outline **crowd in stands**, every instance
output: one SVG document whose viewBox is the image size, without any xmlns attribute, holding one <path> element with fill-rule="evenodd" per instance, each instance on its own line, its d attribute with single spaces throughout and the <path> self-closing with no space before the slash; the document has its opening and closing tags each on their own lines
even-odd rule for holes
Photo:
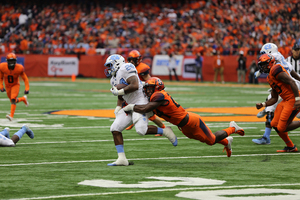
<svg viewBox="0 0 300 200">
<path fill-rule="evenodd" d="M 72 54 L 81 54 L 94 55 L 98 53 L 125 53 L 133 49 L 138 49 L 142 55 L 169 54 L 173 52 L 177 54 L 194 55 L 199 52 L 206 56 L 212 55 L 219 50 L 222 55 L 236 55 L 242 50 L 245 55 L 255 55 L 264 43 L 271 42 L 277 44 L 279 50 L 284 56 L 288 56 L 294 43 L 300 40 L 300 3 L 296 0 L 277 0 L 273 1 L 261 0 L 208 0 L 196 1 L 192 0 L 178 1 L 172 1 L 125 1 L 118 1 L 113 5 L 103 5 L 94 0 L 87 3 L 74 3 L 66 1 L 59 3 L 50 1 L 46 4 L 17 4 L 1 3 L 0 14 L 1 19 L 0 26 L 0 54 L 11 52 L 27 54 L 53 54 L 57 55 Z"/>
</svg>

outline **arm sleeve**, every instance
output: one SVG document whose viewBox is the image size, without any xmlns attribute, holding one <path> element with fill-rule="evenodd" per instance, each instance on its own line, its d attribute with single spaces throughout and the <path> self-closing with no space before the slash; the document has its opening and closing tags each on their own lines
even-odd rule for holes
<svg viewBox="0 0 300 200">
<path fill-rule="evenodd" d="M 21 75 L 22 78 L 24 82 L 25 86 L 25 90 L 29 90 L 30 86 L 29 88 L 29 81 L 27 76 L 24 71 Z"/>
</svg>

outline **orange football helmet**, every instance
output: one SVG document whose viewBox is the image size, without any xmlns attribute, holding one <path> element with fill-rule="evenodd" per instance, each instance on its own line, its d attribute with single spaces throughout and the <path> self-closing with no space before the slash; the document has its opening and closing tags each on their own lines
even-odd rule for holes
<svg viewBox="0 0 300 200">
<path fill-rule="evenodd" d="M 259 58 L 258 63 L 258 67 L 260 72 L 263 73 L 269 73 L 271 68 L 275 63 L 275 57 L 270 54 L 262 54 Z"/>
<path fill-rule="evenodd" d="M 142 59 L 142 57 L 139 51 L 135 50 L 132 50 L 128 55 L 128 62 L 132 63 L 134 66 L 138 66 L 140 63 Z"/>
<path fill-rule="evenodd" d="M 165 87 L 163 81 L 160 79 L 156 77 L 152 77 L 146 81 L 144 87 L 144 91 L 146 95 L 146 96 L 150 98 L 154 92 L 160 91 L 164 90 Z"/>
<path fill-rule="evenodd" d="M 11 70 L 13 70 L 15 66 L 17 60 L 17 56 L 13 53 L 9 53 L 6 58 L 6 60 L 8 64 L 8 68 Z"/>
</svg>

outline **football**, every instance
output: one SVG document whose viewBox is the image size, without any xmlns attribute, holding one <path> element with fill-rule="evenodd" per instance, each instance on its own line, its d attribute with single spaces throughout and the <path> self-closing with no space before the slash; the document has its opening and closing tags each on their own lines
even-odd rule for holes
<svg viewBox="0 0 300 200">
<path fill-rule="evenodd" d="M 124 84 L 118 84 L 115 86 L 118 90 L 122 89 L 128 85 Z"/>
</svg>

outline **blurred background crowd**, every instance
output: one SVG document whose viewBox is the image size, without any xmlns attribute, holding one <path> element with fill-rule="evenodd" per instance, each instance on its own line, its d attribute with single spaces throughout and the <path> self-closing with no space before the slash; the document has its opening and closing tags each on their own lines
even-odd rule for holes
<svg viewBox="0 0 300 200">
<path fill-rule="evenodd" d="M 186 55 L 195 55 L 199 52 L 205 56 L 213 55 L 218 51 L 223 55 L 236 55 L 242 50 L 245 55 L 256 55 L 264 43 L 273 42 L 278 46 L 280 52 L 287 58 L 295 42 L 300 42 L 300 19 L 299 15 L 300 3 L 296 0 L 276 0 L 272 1 L 262 0 L 215 0 L 197 1 L 189 0 L 139 1 L 135 0 L 129 1 L 119 1 L 113 0 L 103 3 L 95 0 L 59 1 L 52 0 L 46 1 L 12 1 L 1 0 L 0 19 L 0 53 L 14 52 L 20 54 L 52 54 L 56 55 L 77 54 L 96 55 L 94 54 L 126 53 L 133 49 L 137 49 L 144 55 L 168 54 L 172 53 Z"/>
</svg>

